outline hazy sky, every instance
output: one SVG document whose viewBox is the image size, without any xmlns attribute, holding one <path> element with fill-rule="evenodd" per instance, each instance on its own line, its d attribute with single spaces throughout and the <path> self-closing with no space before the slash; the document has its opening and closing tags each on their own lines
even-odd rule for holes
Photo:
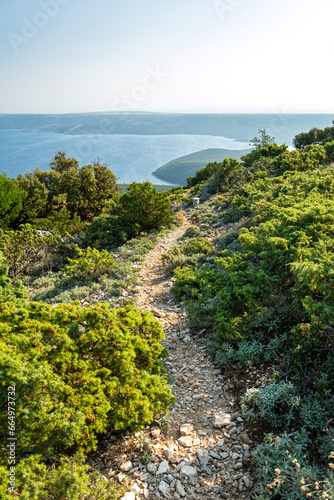
<svg viewBox="0 0 334 500">
<path fill-rule="evenodd" d="M 57 113 L 95 111 L 138 110 L 176 112 L 266 112 L 271 113 L 304 112 L 334 113 L 333 89 L 334 9 L 333 0 L 136 0 L 0 0 L 0 60 L 1 68 L 0 91 L 0 113 Z"/>
</svg>

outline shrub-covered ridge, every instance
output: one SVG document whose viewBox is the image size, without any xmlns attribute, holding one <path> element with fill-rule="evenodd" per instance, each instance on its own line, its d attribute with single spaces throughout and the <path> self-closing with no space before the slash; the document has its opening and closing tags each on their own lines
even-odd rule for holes
<svg viewBox="0 0 334 500">
<path fill-rule="evenodd" d="M 214 334 L 209 344 L 215 354 L 218 365 L 225 369 L 235 366 L 241 368 L 254 364 L 269 363 L 276 367 L 276 376 L 267 387 L 246 393 L 243 405 L 245 417 L 270 424 L 276 433 L 287 432 L 291 441 L 295 443 L 312 477 L 311 486 L 301 488 L 307 481 L 307 477 L 299 477 L 294 463 L 289 469 L 290 476 L 274 472 L 276 459 L 279 463 L 279 453 L 269 453 L 264 466 L 265 447 L 275 446 L 272 441 L 260 448 L 256 457 L 263 486 L 261 499 L 270 497 L 270 493 L 279 493 L 278 498 L 333 498 L 334 490 L 330 461 L 325 485 L 323 471 L 314 464 L 322 462 L 324 468 L 333 449 L 334 379 L 333 280 L 334 242 L 333 236 L 334 190 L 334 177 L 328 145 L 310 144 L 300 150 L 288 151 L 286 145 L 260 144 L 239 162 L 225 160 L 213 173 L 206 169 L 206 181 L 198 174 L 199 184 L 188 180 L 197 196 L 203 188 L 215 195 L 215 214 L 198 207 L 194 221 L 215 230 L 220 229 L 220 236 L 214 240 L 215 256 L 204 256 L 194 265 L 186 260 L 174 270 L 175 282 L 173 288 L 175 296 L 186 302 L 192 328 L 206 328 Z M 210 207 L 213 203 L 210 198 L 205 206 Z M 300 485 L 296 483 L 302 479 L 306 481 Z M 315 481 L 322 485 L 316 489 Z M 227 223 L 233 227 L 228 230 Z"/>
</svg>

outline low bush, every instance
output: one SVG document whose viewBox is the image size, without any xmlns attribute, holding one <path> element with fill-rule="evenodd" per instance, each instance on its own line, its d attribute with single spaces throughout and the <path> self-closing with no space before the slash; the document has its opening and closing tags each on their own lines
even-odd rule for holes
<svg viewBox="0 0 334 500">
<path fill-rule="evenodd" d="M 17 455 L 23 456 L 28 453 L 41 453 L 46 457 L 54 456 L 59 450 L 92 450 L 97 442 L 97 435 L 108 429 L 142 428 L 153 421 L 156 415 L 165 410 L 175 400 L 167 384 L 160 359 L 165 353 L 160 341 L 164 338 L 162 327 L 150 313 L 142 312 L 129 306 L 124 309 L 110 309 L 106 303 L 82 309 L 77 303 L 55 306 L 30 301 L 23 309 L 7 302 L 3 304 L 0 313 L 0 362 L 2 369 L 0 373 L 0 403 L 5 409 L 7 400 L 6 389 L 9 381 L 16 389 Z M 6 439 L 6 412 L 0 414 L 0 436 L 3 443 Z"/>
<path fill-rule="evenodd" d="M 95 280 L 103 275 L 110 275 L 113 266 L 115 262 L 112 254 L 105 250 L 101 251 L 89 247 L 83 250 L 77 244 L 75 247 L 77 255 L 74 259 L 68 258 L 69 264 L 63 269 L 67 276 L 72 276 L 77 279 L 82 281 Z"/>
<path fill-rule="evenodd" d="M 174 224 L 178 227 L 180 227 L 184 225 L 186 220 L 184 216 L 181 212 L 178 211 L 174 213 Z"/>
<path fill-rule="evenodd" d="M 139 234 L 139 230 L 133 223 L 126 221 L 121 218 L 111 217 L 101 217 L 93 220 L 86 232 L 83 242 L 83 246 L 93 246 L 99 249 L 107 248 L 108 249 L 114 248 L 125 243 L 129 239 L 133 238 Z"/>
<path fill-rule="evenodd" d="M 238 233 L 238 229 L 235 227 L 231 227 L 226 233 L 221 236 L 220 236 L 214 240 L 214 242 L 217 246 L 219 250 L 225 249 L 227 248 L 237 240 L 239 235 Z"/>
<path fill-rule="evenodd" d="M 73 257 L 72 260 L 79 260 L 78 265 L 68 275 L 67 270 L 72 266 L 66 266 L 65 271 L 52 273 L 37 279 L 31 284 L 30 293 L 33 300 L 54 304 L 63 303 L 68 303 L 78 300 L 93 304 L 102 300 L 112 300 L 124 290 L 137 282 L 138 266 L 132 266 L 132 262 L 138 263 L 144 259 L 144 255 L 154 247 L 160 234 L 143 235 L 130 240 L 124 245 L 118 248 L 118 256 L 112 255 L 105 250 L 100 252 L 96 249 L 87 249 L 79 251 L 86 257 Z M 87 273 L 86 266 L 87 255 L 93 257 L 88 264 L 92 269 Z M 115 260 L 114 264 L 110 266 L 111 260 Z M 73 244 L 72 249 L 76 252 Z"/>
<path fill-rule="evenodd" d="M 324 147 L 326 152 L 326 158 L 328 163 L 333 163 L 334 161 L 334 140 L 331 141 L 326 143 L 325 143 Z"/>
<path fill-rule="evenodd" d="M 72 500 L 101 500 L 118 500 L 121 494 L 124 493 L 124 488 L 118 486 L 112 481 L 106 481 L 105 477 L 96 471 L 87 474 L 87 467 L 83 455 L 77 454 L 72 457 L 62 456 L 51 466 L 47 466 L 39 455 L 33 455 L 20 461 L 15 468 L 15 489 L 10 491 L 9 476 L 10 470 L 5 467 L 0 466 L 0 496 L 2 500 L 11 500 L 14 496 L 13 491 L 15 490 L 15 496 L 19 496 L 23 500 L 39 500 L 43 499 L 54 500 L 59 500 L 63 499 Z"/>
<path fill-rule="evenodd" d="M 183 237 L 186 238 L 190 238 L 197 237 L 200 233 L 200 229 L 197 227 L 199 226 L 192 226 L 188 227 Z"/>
<path fill-rule="evenodd" d="M 119 252 L 122 257 L 132 262 L 141 261 L 143 256 L 156 246 L 156 235 L 150 235 L 146 236 L 143 232 L 140 237 L 129 240 L 126 244 L 119 248 Z"/>
<path fill-rule="evenodd" d="M 261 491 L 257 497 L 260 500 L 265 500 L 276 497 L 285 500 L 295 499 L 298 500 L 305 500 L 309 498 L 333 500 L 334 496 L 334 488 L 333 463 L 334 453 L 332 452 L 330 456 L 329 466 L 325 474 L 315 466 L 311 464 L 310 458 L 307 453 L 307 439 L 301 434 L 297 432 L 291 435 L 283 434 L 285 435 L 275 437 L 271 434 L 267 435 L 264 443 L 259 446 L 253 453 L 258 469 L 258 476 L 262 487 Z"/>
<path fill-rule="evenodd" d="M 164 265 L 168 265 L 168 263 L 176 257 L 181 255 L 183 253 L 181 247 L 177 246 L 173 246 L 167 253 L 163 254 L 161 258 L 162 262 Z"/>
<path fill-rule="evenodd" d="M 73 215 L 65 209 L 63 209 L 58 212 L 51 213 L 48 217 L 40 218 L 31 220 L 31 225 L 37 229 L 40 230 L 52 232 L 56 231 L 60 235 L 64 237 L 72 235 L 84 234 L 89 226 L 87 222 L 82 221 L 80 217 L 76 213 Z"/>
<path fill-rule="evenodd" d="M 187 183 L 188 187 L 192 187 L 195 186 L 200 183 L 209 179 L 219 168 L 219 164 L 216 162 L 212 163 L 209 163 L 208 165 L 201 169 L 196 172 L 195 176 L 187 178 Z"/>
<path fill-rule="evenodd" d="M 296 418 L 296 409 L 300 404 L 300 398 L 297 393 L 296 389 L 292 383 L 282 382 L 270 384 L 263 388 L 256 388 L 248 389 L 245 396 L 242 399 L 242 411 L 244 415 L 250 419 L 261 419 L 266 421 L 274 427 L 281 427 L 284 425 L 288 425 Z"/>
<path fill-rule="evenodd" d="M 177 268 L 181 268 L 186 264 L 187 260 L 186 256 L 181 253 L 177 255 L 174 255 L 171 259 L 166 262 L 166 266 L 167 274 L 173 274 L 173 271 Z"/>
<path fill-rule="evenodd" d="M 30 274 L 38 269 L 52 267 L 52 259 L 58 247 L 61 243 L 60 237 L 52 233 L 45 234 L 41 234 L 29 224 L 25 224 L 15 231 L 11 230 L 5 231 L 0 230 L 0 249 L 3 253 L 5 262 L 9 270 L 9 276 L 15 280 L 20 277 Z"/>
<path fill-rule="evenodd" d="M 22 305 L 28 300 L 28 294 L 23 284 L 20 280 L 14 281 L 8 277 L 8 266 L 2 261 L 4 261 L 2 252 L 0 250 L 0 304 L 9 301 L 16 302 L 14 303 Z"/>
<path fill-rule="evenodd" d="M 240 342 L 235 349 L 231 344 L 226 343 L 222 343 L 219 347 L 217 345 L 216 360 L 217 364 L 221 367 L 225 369 L 229 367 L 232 362 L 242 368 L 254 363 L 258 363 L 262 360 L 264 352 L 264 347 L 259 341 L 256 340 L 252 341 L 246 341 Z"/>
<path fill-rule="evenodd" d="M 185 255 L 200 254 L 205 254 L 209 255 L 214 253 L 214 246 L 211 241 L 209 241 L 204 238 L 197 238 L 188 242 L 184 245 L 182 250 Z"/>
<path fill-rule="evenodd" d="M 90 221 L 95 217 L 100 215 L 106 202 L 114 197 L 117 190 L 116 177 L 108 168 L 97 161 L 90 165 L 79 167 L 79 162 L 74 158 L 66 157 L 65 152 L 58 151 L 51 163 L 51 169 L 47 170 L 35 169 L 33 173 L 29 172 L 23 176 L 19 174 L 17 182 L 26 195 L 23 205 L 22 217 L 25 222 L 30 222 L 38 218 L 46 219 L 56 212 L 64 211 L 70 214 L 71 218 L 76 214 L 84 221 Z"/>
</svg>

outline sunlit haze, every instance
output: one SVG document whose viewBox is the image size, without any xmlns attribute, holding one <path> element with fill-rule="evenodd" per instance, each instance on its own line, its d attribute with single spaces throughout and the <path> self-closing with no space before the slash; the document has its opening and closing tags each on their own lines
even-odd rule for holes
<svg viewBox="0 0 334 500">
<path fill-rule="evenodd" d="M 0 51 L 2 70 L 0 85 L 0 113 L 58 113 L 96 111 L 120 111 L 208 112 L 327 113 L 334 112 L 332 70 L 334 4 L 333 0 L 176 0 L 165 1 L 129 0 L 122 2 L 111 0 L 2 0 L 1 5 L 1 32 Z"/>
</svg>

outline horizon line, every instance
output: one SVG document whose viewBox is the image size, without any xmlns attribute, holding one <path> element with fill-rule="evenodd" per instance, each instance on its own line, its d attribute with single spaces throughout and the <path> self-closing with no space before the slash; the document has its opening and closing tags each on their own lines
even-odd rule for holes
<svg viewBox="0 0 334 500">
<path fill-rule="evenodd" d="M 334 112 L 310 112 L 306 111 L 300 112 L 249 112 L 243 111 L 231 112 L 233 111 L 225 112 L 205 112 L 195 111 L 191 112 L 165 111 L 137 111 L 133 110 L 129 111 L 121 110 L 115 111 L 86 111 L 64 112 L 0 112 L 0 116 L 7 115 L 47 115 L 52 116 L 59 115 L 66 116 L 64 115 L 87 114 L 107 114 L 120 115 L 143 114 L 153 114 L 176 115 L 334 115 Z"/>
</svg>

